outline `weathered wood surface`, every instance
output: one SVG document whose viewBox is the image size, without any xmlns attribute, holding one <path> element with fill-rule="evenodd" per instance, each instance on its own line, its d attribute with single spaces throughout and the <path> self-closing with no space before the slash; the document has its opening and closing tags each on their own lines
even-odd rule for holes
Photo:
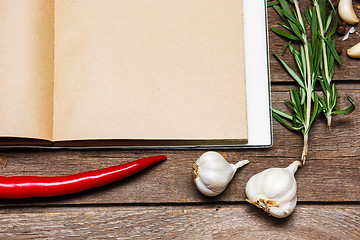
<svg viewBox="0 0 360 240">
<path fill-rule="evenodd" d="M 354 240 L 359 238 L 360 206 L 352 204 L 343 206 L 329 205 L 299 204 L 293 214 L 285 219 L 277 219 L 265 215 L 261 210 L 249 205 L 240 204 L 235 205 L 177 206 L 86 206 L 78 208 L 68 207 L 38 208 L 40 207 L 0 209 L 0 235 L 2 239 L 19 239 L 30 238 L 39 239 L 39 236 L 48 239 L 57 239 L 61 237 L 68 239 L 106 239 L 110 238 L 129 239 L 187 239 L 191 240 L 208 239 L 276 239 L 280 240 L 287 239 L 311 240 L 316 239 L 341 239 Z"/>
<path fill-rule="evenodd" d="M 359 225 L 360 211 L 360 114 L 359 107 L 350 116 L 334 116 L 332 129 L 328 129 L 323 118 L 318 119 L 310 134 L 308 163 L 296 173 L 299 203 L 293 215 L 285 219 L 276 219 L 269 216 L 259 209 L 245 202 L 244 188 L 247 180 L 254 174 L 264 169 L 275 166 L 283 167 L 300 158 L 302 147 L 302 136 L 289 131 L 274 121 L 274 146 L 269 149 L 250 149 L 219 151 L 231 162 L 248 159 L 251 163 L 239 170 L 224 193 L 214 198 L 204 197 L 196 190 L 192 181 L 191 171 L 192 163 L 205 151 L 199 150 L 178 151 L 131 150 L 0 150 L 0 160 L 6 156 L 8 160 L 6 167 L 0 169 L 0 175 L 8 176 L 19 175 L 65 175 L 109 166 L 152 155 L 165 154 L 169 159 L 129 178 L 107 186 L 72 195 L 47 199 L 0 200 L 0 239 L 7 239 L 54 239 L 58 238 L 93 239 L 115 238 L 130 239 L 360 239 Z M 346 95 L 350 95 L 359 106 L 360 102 L 360 60 L 349 59 L 345 53 L 345 49 L 360 41 L 359 34 L 355 33 L 347 41 L 343 41 L 337 36 L 338 45 L 343 47 L 341 58 L 343 65 L 337 69 L 334 79 L 337 80 L 340 107 L 347 107 Z M 270 55 L 272 90 L 272 102 L 274 107 L 286 110 L 283 100 L 288 99 L 288 91 L 293 82 L 275 59 Z M 270 43 L 270 52 L 281 53 L 285 41 L 269 31 Z M 269 27 L 275 26 L 279 19 L 272 9 L 268 9 Z M 290 54 L 285 54 L 284 59 L 288 62 L 292 61 Z M 359 23 L 355 30 L 360 31 Z"/>
<path fill-rule="evenodd" d="M 65 175 L 109 166 L 134 160 L 138 158 L 159 154 L 167 154 L 168 160 L 127 179 L 108 186 L 69 196 L 35 201 L 43 204 L 56 203 L 66 204 L 119 203 L 185 203 L 208 202 L 232 202 L 245 201 L 245 195 L 244 190 L 247 180 L 254 174 L 272 166 L 284 167 L 300 158 L 302 147 L 302 135 L 292 133 L 274 121 L 274 146 L 269 149 L 252 149 L 225 151 L 220 151 L 231 162 L 248 159 L 250 164 L 240 169 L 226 191 L 216 198 L 203 197 L 194 187 L 191 171 L 193 162 L 205 151 L 201 150 L 177 151 L 134 150 L 130 151 L 116 150 L 46 150 L 2 151 L 2 155 L 8 158 L 7 167 L 0 170 L 1 175 L 7 176 L 14 175 Z M 328 129 L 323 119 L 319 119 L 310 134 L 309 160 L 306 165 L 297 172 L 299 201 L 319 201 L 323 202 L 360 201 L 360 112 L 357 108 L 350 116 L 334 116 L 333 129 Z M 358 85 L 352 84 L 348 85 L 338 84 L 340 97 L 339 102 L 340 106 L 347 106 L 345 95 L 351 95 L 355 102 L 360 102 L 360 91 Z M 273 87 L 272 97 L 273 107 L 284 108 L 283 100 L 288 98 L 288 87 Z M 14 202 L 26 204 L 32 204 L 34 200 L 23 200 Z M 1 204 L 15 203 L 12 201 L 0 200 Z"/>
</svg>

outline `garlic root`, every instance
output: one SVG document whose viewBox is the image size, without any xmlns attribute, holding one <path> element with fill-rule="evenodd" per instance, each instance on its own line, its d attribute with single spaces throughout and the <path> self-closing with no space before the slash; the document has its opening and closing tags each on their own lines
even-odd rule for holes
<svg viewBox="0 0 360 240">
<path fill-rule="evenodd" d="M 359 43 L 353 46 L 347 50 L 347 54 L 349 57 L 356 58 L 360 58 L 360 41 Z"/>
<path fill-rule="evenodd" d="M 339 3 L 338 8 L 338 12 L 341 19 L 347 23 L 353 25 L 359 22 L 359 20 L 355 13 L 352 3 L 352 0 L 340 0 Z"/>
<path fill-rule="evenodd" d="M 215 196 L 219 194 L 224 191 L 227 186 L 232 179 L 237 169 L 249 163 L 249 161 L 247 160 L 240 161 L 236 164 L 232 164 L 228 163 L 222 155 L 216 152 L 210 151 L 203 154 L 193 165 L 193 170 L 194 182 L 198 190 L 203 194 L 207 196 Z"/>
<path fill-rule="evenodd" d="M 283 218 L 289 216 L 294 211 L 297 201 L 297 184 L 294 175 L 301 163 L 299 161 L 295 161 L 286 168 L 273 168 L 267 169 L 251 177 L 247 183 L 246 188 L 247 201 L 262 209 L 271 215 L 278 218 Z"/>
</svg>

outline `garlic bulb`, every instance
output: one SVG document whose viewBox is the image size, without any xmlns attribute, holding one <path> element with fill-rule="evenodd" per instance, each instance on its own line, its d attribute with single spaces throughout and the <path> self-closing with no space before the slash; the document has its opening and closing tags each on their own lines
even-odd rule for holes
<svg viewBox="0 0 360 240">
<path fill-rule="evenodd" d="M 291 214 L 295 208 L 297 201 L 297 184 L 294 175 L 301 163 L 299 161 L 295 161 L 286 168 L 273 168 L 267 169 L 251 177 L 247 183 L 246 188 L 247 201 L 262 209 L 271 215 L 278 218 L 284 218 Z"/>
<path fill-rule="evenodd" d="M 356 15 L 352 4 L 352 0 L 340 0 L 339 3 L 338 8 L 338 12 L 341 19 L 345 22 L 349 24 L 353 25 L 359 22 L 359 20 Z"/>
<path fill-rule="evenodd" d="M 250 162 L 247 160 L 240 161 L 236 164 L 229 164 L 222 155 L 216 152 L 210 151 L 201 155 L 201 156 L 193 165 L 193 170 L 194 182 L 198 190 L 203 194 L 207 196 L 215 196 L 219 194 L 224 191 L 228 184 L 232 179 L 237 169 Z"/>
<path fill-rule="evenodd" d="M 360 58 L 360 42 L 358 43 L 347 50 L 347 54 L 349 57 L 356 58 Z"/>
</svg>

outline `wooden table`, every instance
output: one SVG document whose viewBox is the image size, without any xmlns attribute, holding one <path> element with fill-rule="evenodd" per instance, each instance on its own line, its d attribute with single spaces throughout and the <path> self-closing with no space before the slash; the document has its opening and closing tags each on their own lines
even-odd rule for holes
<svg viewBox="0 0 360 240">
<path fill-rule="evenodd" d="M 73 195 L 46 199 L 16 200 L 0 200 L 0 238 L 6 239 L 43 238 L 70 238 L 81 239 L 85 238 L 156 239 L 360 239 L 360 113 L 358 107 L 350 116 L 335 116 L 332 129 L 327 128 L 323 116 L 317 120 L 310 134 L 308 163 L 296 173 L 298 188 L 298 204 L 294 213 L 285 219 L 275 219 L 256 207 L 246 202 L 244 189 L 247 181 L 254 174 L 270 167 L 283 167 L 300 158 L 302 147 L 302 136 L 289 131 L 274 121 L 274 146 L 269 149 L 253 149 L 226 151 L 220 151 L 231 163 L 247 158 L 251 163 L 238 171 L 233 180 L 223 194 L 214 198 L 205 197 L 196 190 L 191 175 L 192 163 L 205 151 L 195 150 L 180 151 L 176 150 L 162 151 L 150 150 L 1 150 L 0 156 L 8 159 L 6 167 L 1 169 L 1 175 L 65 175 L 104 167 L 126 162 L 151 155 L 167 154 L 168 160 L 127 179 L 107 186 Z M 348 58 L 345 53 L 346 49 L 360 41 L 359 33 L 355 33 L 346 41 L 341 41 L 339 36 L 336 37 L 338 45 L 344 49 L 341 55 L 343 66 L 337 68 L 335 76 L 339 94 L 339 107 L 348 106 L 346 95 L 350 96 L 360 106 L 360 61 Z M 289 97 L 288 90 L 295 85 L 276 60 L 271 56 L 272 105 L 285 110 L 283 101 Z M 269 32 L 270 52 L 280 53 L 286 41 Z M 269 27 L 275 26 L 279 19 L 273 9 L 268 9 Z M 287 53 L 284 57 L 286 61 L 293 61 Z M 360 31 L 358 24 L 355 30 Z"/>
</svg>

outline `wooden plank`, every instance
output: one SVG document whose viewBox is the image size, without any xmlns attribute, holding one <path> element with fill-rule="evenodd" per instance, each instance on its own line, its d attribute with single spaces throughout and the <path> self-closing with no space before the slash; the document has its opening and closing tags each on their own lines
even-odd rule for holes
<svg viewBox="0 0 360 240">
<path fill-rule="evenodd" d="M 240 169 L 224 193 L 214 198 L 203 197 L 196 189 L 192 181 L 192 163 L 205 151 L 199 150 L 173 151 L 143 150 L 30 150 L 4 150 L 0 152 L 0 156 L 6 157 L 8 161 L 6 168 L 0 169 L 0 175 L 8 176 L 17 175 L 65 175 L 110 166 L 153 155 L 164 154 L 168 156 L 168 160 L 127 179 L 107 186 L 73 195 L 48 199 L 15 200 L 1 200 L 0 204 L 8 206 L 13 203 L 30 204 L 80 204 L 105 203 L 154 203 L 241 202 L 245 201 L 245 194 L 244 190 L 247 180 L 254 174 L 270 167 L 283 167 L 300 158 L 302 147 L 302 139 L 301 135 L 291 132 L 274 121 L 274 146 L 269 149 L 250 149 L 219 151 L 232 163 L 245 159 L 249 160 L 250 164 Z M 360 128 L 360 113 L 358 108 L 351 115 L 334 117 L 332 129 L 328 129 L 323 119 L 319 119 L 310 133 L 309 159 L 306 165 L 297 172 L 298 192 L 299 201 L 321 201 L 325 202 L 348 201 L 360 201 L 360 195 Z M 360 103 L 360 91 L 353 85 L 339 85 L 339 99 L 340 107 L 347 106 L 346 95 L 352 96 L 355 102 Z M 283 100 L 288 98 L 288 90 L 281 86 L 278 92 L 275 86 L 272 95 L 273 106 L 284 110 Z"/>
<path fill-rule="evenodd" d="M 183 206 L 111 206 L 105 207 L 101 206 L 74 208 L 70 207 L 38 208 L 19 208 L 1 209 L 0 220 L 0 237 L 6 239 L 42 238 L 51 239 L 56 239 L 61 237 L 83 239 L 105 239 L 109 238 L 126 239 L 359 239 L 360 235 L 358 224 L 360 220 L 360 205 L 345 205 L 299 204 L 292 215 L 284 219 L 275 219 L 259 209 L 249 204 L 239 204 L 241 205 Z"/>
<path fill-rule="evenodd" d="M 269 29 L 274 28 L 283 29 L 277 24 L 282 21 L 275 11 L 270 7 L 268 11 L 269 44 L 270 70 L 271 68 L 271 81 L 274 82 L 293 82 L 293 81 L 282 67 L 280 63 L 276 59 L 273 55 L 273 53 L 281 54 L 287 42 L 287 40 L 278 36 Z M 360 80 L 360 76 L 359 71 L 360 64 L 359 59 L 352 59 L 346 55 L 346 50 L 359 42 L 358 35 L 360 31 L 360 24 L 355 25 L 356 33 L 350 35 L 350 37 L 345 41 L 342 40 L 343 37 L 336 34 L 335 37 L 336 42 L 336 46 L 342 49 L 342 53 L 340 54 L 340 58 L 342 62 L 342 65 L 336 67 L 334 76 L 333 80 L 339 81 L 343 81 Z M 292 55 L 286 50 L 286 54 L 282 57 L 294 70 L 297 69 L 295 65 Z M 308 1 L 302 1 L 300 2 L 302 9 L 306 8 L 308 5 Z M 347 30 L 349 30 L 351 26 L 346 26 Z M 356 2 L 353 1 L 354 6 L 356 6 Z"/>
</svg>

